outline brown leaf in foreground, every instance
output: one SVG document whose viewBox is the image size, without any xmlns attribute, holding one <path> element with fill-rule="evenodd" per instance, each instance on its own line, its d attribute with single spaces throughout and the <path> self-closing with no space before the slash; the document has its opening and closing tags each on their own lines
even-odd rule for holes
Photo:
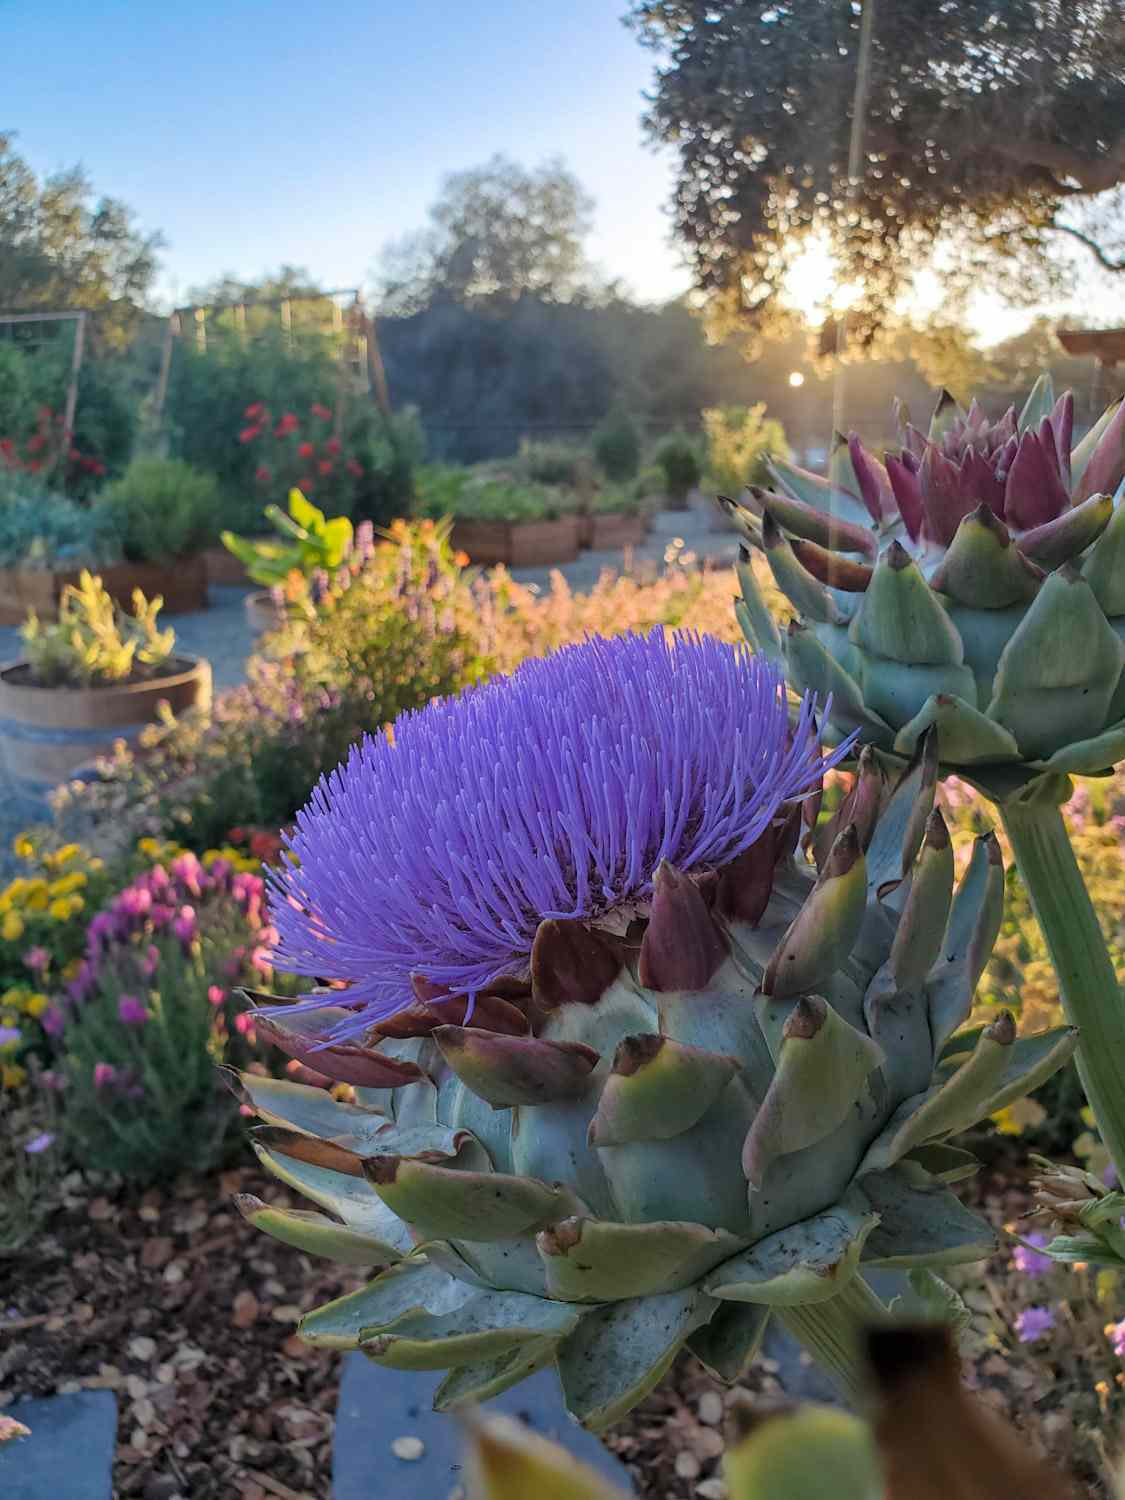
<svg viewBox="0 0 1125 1500">
<path fill-rule="evenodd" d="M 1028 1450 L 1028 1441 L 980 1403 L 962 1384 L 959 1364 L 946 1329 L 934 1327 L 876 1329 L 869 1335 L 869 1358 L 879 1404 L 873 1426 L 887 1476 L 887 1500 L 1010 1500 L 1019 1495 L 1039 1500 L 1076 1500 L 1073 1488 L 1056 1470 Z"/>
</svg>

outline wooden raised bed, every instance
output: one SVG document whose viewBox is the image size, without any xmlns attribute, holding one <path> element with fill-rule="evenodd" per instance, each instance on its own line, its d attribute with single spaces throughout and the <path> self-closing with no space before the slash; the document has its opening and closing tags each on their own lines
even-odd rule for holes
<svg viewBox="0 0 1125 1500">
<path fill-rule="evenodd" d="M 610 513 L 594 513 L 589 517 L 590 527 L 590 539 L 588 545 L 595 550 L 618 549 L 640 545 L 643 541 L 648 529 L 647 517 L 639 513 L 631 512 Z"/>
<path fill-rule="evenodd" d="M 91 687 L 42 687 L 28 680 L 28 666 L 24 661 L 0 670 L 0 749 L 8 779 L 30 792 L 59 782 L 98 757 L 110 753 L 117 738 L 133 738 L 145 724 L 155 721 L 159 703 L 166 700 L 177 715 L 196 705 L 207 707 L 211 701 L 212 675 L 208 660 L 183 656 L 173 658 L 159 677 Z"/>
<path fill-rule="evenodd" d="M 465 552 L 473 563 L 483 566 L 502 564 L 512 567 L 543 566 L 574 561 L 578 556 L 581 517 L 574 515 L 554 520 L 513 522 L 497 521 L 454 520 L 451 541 L 454 548 Z"/>
<path fill-rule="evenodd" d="M 163 612 L 168 615 L 199 611 L 208 607 L 206 571 L 202 555 L 183 557 L 168 565 L 123 563 L 90 570 L 97 573 L 111 597 L 124 608 L 131 607 L 133 590 L 139 587 L 149 600 L 158 594 L 164 598 Z M 59 599 L 66 585 L 78 583 L 81 569 L 54 570 L 50 569 L 0 570 L 0 624 L 22 623 L 32 607 L 41 618 L 47 619 L 56 617 Z"/>
</svg>

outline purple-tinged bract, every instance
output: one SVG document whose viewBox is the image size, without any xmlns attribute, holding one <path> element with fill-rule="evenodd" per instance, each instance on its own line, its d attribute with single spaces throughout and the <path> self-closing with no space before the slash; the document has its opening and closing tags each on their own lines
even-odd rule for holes
<svg viewBox="0 0 1125 1500">
<path fill-rule="evenodd" d="M 367 738 L 316 790 L 288 843 L 299 863 L 273 875 L 272 915 L 282 941 L 276 964 L 287 970 L 349 982 L 344 1002 L 355 1014 L 336 1034 L 357 1032 L 410 1004 L 412 973 L 456 994 L 474 994 L 504 975 L 526 975 L 536 930 L 544 918 L 599 918 L 650 896 L 654 874 L 663 860 L 685 871 L 722 866 L 754 843 L 782 804 L 817 787 L 826 764 L 818 748 L 812 697 L 806 697 L 793 726 L 780 676 L 765 661 L 715 639 L 682 634 L 667 640 L 659 627 L 650 634 L 596 638 L 521 666 L 513 675 L 399 718 L 390 737 Z"/>
</svg>

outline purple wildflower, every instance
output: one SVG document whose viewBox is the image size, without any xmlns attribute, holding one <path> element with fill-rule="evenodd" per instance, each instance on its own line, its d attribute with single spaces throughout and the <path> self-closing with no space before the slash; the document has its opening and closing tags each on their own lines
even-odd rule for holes
<svg viewBox="0 0 1125 1500">
<path fill-rule="evenodd" d="M 37 974 L 45 970 L 49 966 L 50 956 L 46 948 L 37 945 L 29 949 L 23 956 L 23 963 L 31 972 Z"/>
<path fill-rule="evenodd" d="M 180 909 L 178 914 L 172 924 L 174 934 L 185 947 L 189 947 L 197 935 L 197 922 L 195 910 L 189 905 L 184 905 Z"/>
<path fill-rule="evenodd" d="M 1024 1243 L 1017 1245 L 1013 1253 L 1013 1262 L 1017 1270 L 1023 1274 L 1030 1276 L 1042 1275 L 1054 1268 L 1055 1263 L 1051 1257 L 1038 1253 L 1048 1242 L 1048 1237 L 1040 1232 L 1034 1232 L 1027 1235 Z"/>
<path fill-rule="evenodd" d="M 38 1081 L 41 1088 L 54 1092 L 62 1092 L 67 1086 L 67 1081 L 65 1075 L 55 1070 L 45 1070 L 39 1076 Z"/>
<path fill-rule="evenodd" d="M 149 944 L 144 957 L 139 961 L 139 966 L 144 977 L 151 978 L 159 967 L 161 957 L 159 948 L 153 944 Z"/>
<path fill-rule="evenodd" d="M 1105 1330 L 1115 1354 L 1119 1359 L 1125 1359 L 1125 1320 L 1107 1325 Z"/>
<path fill-rule="evenodd" d="M 53 1133 L 44 1131 L 36 1135 L 25 1144 L 24 1151 L 28 1154 L 40 1154 L 49 1148 L 56 1141 Z"/>
<path fill-rule="evenodd" d="M 1115 1189 L 1119 1184 L 1116 1168 L 1111 1161 L 1102 1172 L 1102 1183 L 1109 1189 Z"/>
<path fill-rule="evenodd" d="M 814 702 L 806 697 L 792 730 L 781 678 L 764 660 L 714 639 L 683 634 L 668 640 L 659 626 L 649 634 L 591 640 L 524 664 L 510 676 L 400 717 L 389 737 L 367 738 L 318 786 L 287 843 L 299 860 L 270 872 L 271 916 L 282 942 L 274 963 L 284 970 L 352 981 L 345 1001 L 358 1012 L 337 1034 L 353 1034 L 409 1004 L 414 971 L 456 994 L 473 994 L 503 975 L 526 974 L 535 931 L 543 918 L 597 918 L 651 895 L 654 872 L 664 859 L 687 871 L 723 865 L 751 845 L 786 801 L 807 795 L 850 746 L 823 759 L 814 732 Z"/>
<path fill-rule="evenodd" d="M 93 1080 L 95 1088 L 100 1089 L 109 1087 L 117 1082 L 117 1070 L 112 1064 L 105 1062 L 99 1062 L 94 1065 Z"/>
<path fill-rule="evenodd" d="M 1043 1306 L 1032 1306 L 1023 1310 L 1016 1319 L 1016 1333 L 1021 1343 L 1035 1342 L 1054 1329 L 1056 1322 L 1055 1314 L 1050 1308 Z"/>
<path fill-rule="evenodd" d="M 9 1026 L 0 1026 L 0 1048 L 6 1047 L 17 1044 L 20 1040 L 21 1036 L 21 1032 L 18 1028 Z"/>
<path fill-rule="evenodd" d="M 65 1015 L 59 1007 L 52 1005 L 40 1016 L 40 1025 L 47 1035 L 58 1038 L 65 1031 Z"/>
<path fill-rule="evenodd" d="M 122 994 L 118 1002 L 118 1012 L 119 1020 L 125 1025 L 141 1026 L 147 1023 L 148 1017 L 148 1012 L 142 1001 L 135 996 L 128 994 Z"/>
</svg>

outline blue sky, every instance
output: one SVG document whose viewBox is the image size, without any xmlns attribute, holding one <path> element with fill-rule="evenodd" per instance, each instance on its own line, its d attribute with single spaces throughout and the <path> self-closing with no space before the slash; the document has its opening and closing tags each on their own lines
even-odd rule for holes
<svg viewBox="0 0 1125 1500">
<path fill-rule="evenodd" d="M 8 59 L 0 99 L 0 128 L 18 131 L 16 148 L 40 175 L 81 161 L 99 190 L 126 200 L 146 228 L 161 229 L 167 239 L 160 290 L 167 299 L 227 270 L 249 278 L 288 262 L 306 266 L 326 285 L 366 283 L 380 245 L 420 226 L 446 172 L 481 163 L 498 151 L 530 165 L 561 155 L 597 202 L 591 257 L 645 299 L 673 295 L 688 286 L 665 209 L 672 183 L 672 159 L 646 145 L 639 122 L 654 60 L 619 22 L 626 0 L 571 0 L 565 7 L 518 0 L 340 0 L 320 5 L 291 0 L 0 0 L 0 33 Z"/>
</svg>

